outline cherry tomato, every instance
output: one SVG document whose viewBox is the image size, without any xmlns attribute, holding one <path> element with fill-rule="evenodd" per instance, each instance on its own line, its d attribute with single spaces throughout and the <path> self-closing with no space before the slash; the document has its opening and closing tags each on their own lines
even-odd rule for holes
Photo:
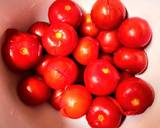
<svg viewBox="0 0 160 128">
<path fill-rule="evenodd" d="M 100 53 L 98 58 L 100 59 L 104 59 L 111 63 L 112 64 L 114 64 L 113 60 L 113 56 L 109 54 L 105 53 Z"/>
<path fill-rule="evenodd" d="M 97 36 L 97 35 L 99 31 L 99 30 L 96 26 L 92 21 L 90 14 L 85 14 L 84 16 L 84 20 L 82 22 L 80 26 L 80 32 L 82 36 L 89 36 L 93 37 Z"/>
<path fill-rule="evenodd" d="M 46 22 L 45 22 L 40 21 L 36 22 L 30 26 L 30 27 L 28 31 L 33 34 L 38 35 L 36 36 L 42 37 L 49 27 L 49 24 Z"/>
<path fill-rule="evenodd" d="M 38 39 L 35 35 L 31 35 L 27 33 L 21 32 L 16 31 L 15 33 L 14 29 L 10 34 L 12 36 L 8 37 L 7 36 L 6 42 L 4 42 L 2 50 L 2 53 L 4 60 L 10 69 L 15 70 L 13 71 L 19 70 L 17 71 L 22 71 L 30 69 L 34 67 L 39 61 L 41 57 L 42 53 L 42 47 Z"/>
<path fill-rule="evenodd" d="M 107 61 L 103 59 L 99 59 L 101 60 L 92 61 L 94 62 L 88 64 L 85 70 L 84 75 L 84 80 L 86 88 L 92 93 L 99 96 L 105 95 L 109 95 L 109 94 L 113 93 L 117 86 L 118 82 L 120 78 L 118 71 Z"/>
<path fill-rule="evenodd" d="M 144 72 L 147 67 L 148 63 L 148 60 L 147 55 L 144 50 L 136 49 L 127 48 L 123 47 L 124 48 L 120 48 L 114 55 L 114 62 L 117 67 L 132 74 L 135 74 Z"/>
<path fill-rule="evenodd" d="M 148 83 L 141 79 L 139 78 L 134 77 L 126 79 L 120 83 L 116 91 L 116 98 L 119 103 L 121 106 L 124 112 L 124 114 L 129 115 L 139 114 L 144 112 L 149 106 L 151 106 L 154 100 L 154 92 L 150 85 Z"/>
<path fill-rule="evenodd" d="M 54 1 L 52 5 L 49 8 L 48 14 L 50 22 L 51 22 L 51 24 L 55 23 L 64 22 L 69 24 L 73 26 L 73 27 L 77 27 L 80 23 L 82 18 L 82 14 L 81 9 L 78 7 L 79 6 L 72 1 L 70 0 L 57 0 L 55 1 Z"/>
<path fill-rule="evenodd" d="M 51 61 L 54 57 L 50 55 L 47 55 L 43 57 L 40 61 L 36 68 L 36 73 L 37 73 L 42 76 L 44 75 L 45 71 L 46 68 L 50 60 Z"/>
<path fill-rule="evenodd" d="M 38 105 L 43 103 L 49 99 L 50 94 L 50 90 L 49 88 L 45 83 L 41 77 L 34 75 L 36 76 L 29 76 L 31 77 L 26 78 L 19 84 L 18 89 L 18 94 L 20 98 L 25 104 L 30 105 Z"/>
<path fill-rule="evenodd" d="M 77 46 L 74 51 L 73 54 L 74 57 L 79 63 L 83 65 L 87 65 L 88 63 L 93 61 L 94 60 L 98 58 L 99 48 L 99 43 L 94 38 L 88 37 L 84 37 L 80 39 Z"/>
<path fill-rule="evenodd" d="M 65 23 L 59 23 L 51 25 L 42 38 L 42 42 L 44 47 L 49 54 L 56 56 L 66 56 L 70 54 L 76 46 L 78 41 L 78 37 L 76 32 L 74 28 L 71 26 Z"/>
<path fill-rule="evenodd" d="M 87 114 L 86 113 L 86 118 L 90 126 L 94 128 L 118 128 L 121 122 L 122 118 L 122 114 L 119 108 L 118 103 L 116 103 L 116 102 L 113 98 L 109 97 L 98 97 L 94 99 Z"/>
<path fill-rule="evenodd" d="M 118 37 L 120 42 L 125 46 L 131 48 L 141 48 L 145 46 L 150 42 L 152 35 L 152 31 L 150 27 L 150 26 L 147 21 L 141 18 L 137 17 L 131 17 L 133 18 L 129 18 L 124 21 L 121 25 L 118 30 Z"/>
<path fill-rule="evenodd" d="M 78 74 L 78 68 L 74 61 L 69 58 L 65 57 L 53 57 L 55 58 L 51 59 L 46 66 L 46 67 L 44 71 L 44 76 L 43 74 L 44 79 L 48 86 L 54 89 L 64 89 L 66 86 L 71 84 L 75 82 L 77 78 Z"/>
<path fill-rule="evenodd" d="M 112 53 L 116 51 L 120 46 L 120 43 L 117 36 L 117 31 L 115 30 L 111 31 L 101 31 L 98 36 L 97 39 L 99 41 L 102 51 L 106 53 Z"/>
<path fill-rule="evenodd" d="M 90 106 L 92 99 L 91 95 L 87 90 L 86 88 L 81 85 L 72 85 L 70 86 L 69 86 L 62 96 L 62 101 L 61 101 L 62 103 L 61 112 L 63 115 L 74 119 L 79 118 L 86 114 Z"/>
<path fill-rule="evenodd" d="M 124 6 L 120 1 L 121 0 L 97 0 L 93 6 L 91 12 L 91 17 L 93 21 L 96 25 L 99 28 L 105 30 L 110 30 L 115 28 L 119 26 L 120 24 L 124 19 L 126 15 L 126 10 Z"/>
</svg>

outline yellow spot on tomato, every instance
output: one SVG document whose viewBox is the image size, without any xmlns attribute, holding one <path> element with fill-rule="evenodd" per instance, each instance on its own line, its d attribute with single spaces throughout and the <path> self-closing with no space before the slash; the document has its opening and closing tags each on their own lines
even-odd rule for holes
<svg viewBox="0 0 160 128">
<path fill-rule="evenodd" d="M 139 106 L 140 104 L 140 100 L 136 98 L 132 100 L 131 103 L 133 106 Z"/>
<path fill-rule="evenodd" d="M 71 10 L 71 6 L 69 5 L 65 5 L 64 8 L 66 11 L 70 11 Z"/>
<path fill-rule="evenodd" d="M 28 55 L 29 53 L 28 49 L 26 48 L 21 48 L 20 51 L 21 54 L 24 55 Z"/>
<path fill-rule="evenodd" d="M 62 37 L 62 33 L 61 32 L 57 32 L 56 31 L 55 36 L 57 39 L 61 39 Z"/>
<path fill-rule="evenodd" d="M 92 21 L 90 15 L 86 15 L 86 21 L 87 23 L 91 23 Z"/>
<path fill-rule="evenodd" d="M 98 121 L 103 122 L 104 120 L 104 116 L 101 114 L 99 114 L 98 117 Z"/>
<path fill-rule="evenodd" d="M 102 71 L 104 74 L 108 74 L 109 73 L 109 69 L 107 68 L 103 68 Z"/>
</svg>

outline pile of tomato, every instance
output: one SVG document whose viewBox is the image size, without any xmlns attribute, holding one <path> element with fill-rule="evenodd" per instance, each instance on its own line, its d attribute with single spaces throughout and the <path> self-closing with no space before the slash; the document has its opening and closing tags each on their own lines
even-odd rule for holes
<svg viewBox="0 0 160 128">
<path fill-rule="evenodd" d="M 17 87 L 17 91 L 20 98 L 25 104 L 32 106 L 39 105 L 47 101 L 49 101 L 53 107 L 61 112 L 65 116 L 74 119 L 79 118 L 85 115 L 89 125 L 93 128 L 118 128 L 122 122 L 123 117 L 130 115 L 134 115 L 142 113 L 150 106 L 151 106 L 154 100 L 154 92 L 149 83 L 135 76 L 137 74 L 141 74 L 147 69 L 148 61 L 147 55 L 144 49 L 150 43 L 152 36 L 152 31 L 150 25 L 145 19 L 138 17 L 127 17 L 127 11 L 123 3 L 119 0 L 97 0 L 92 7 L 90 14 L 86 14 L 78 5 L 78 4 L 70 0 L 57 0 L 49 7 L 48 14 L 50 23 L 39 21 L 31 25 L 27 32 L 23 32 L 16 29 L 9 28 L 6 32 L 6 39 L 2 48 L 2 54 L 5 62 L 9 69 L 16 73 L 24 73 L 29 71 L 33 71 L 20 81 Z"/>
</svg>

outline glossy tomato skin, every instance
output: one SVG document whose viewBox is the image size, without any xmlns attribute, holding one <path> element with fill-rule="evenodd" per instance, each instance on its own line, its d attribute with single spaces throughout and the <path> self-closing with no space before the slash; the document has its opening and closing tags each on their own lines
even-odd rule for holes
<svg viewBox="0 0 160 128">
<path fill-rule="evenodd" d="M 78 74 L 78 68 L 75 62 L 69 58 L 67 57 L 54 57 L 47 65 L 44 71 L 44 76 L 43 74 L 44 79 L 48 86 L 52 88 L 53 89 L 64 89 L 66 86 L 75 82 L 77 78 Z"/>
<path fill-rule="evenodd" d="M 100 59 L 104 59 L 111 63 L 112 64 L 114 64 L 113 60 L 113 56 L 109 54 L 105 53 L 100 53 L 98 58 Z"/>
<path fill-rule="evenodd" d="M 152 88 L 148 83 L 143 80 L 139 78 L 133 77 L 126 79 L 120 83 L 116 91 L 116 99 L 119 103 L 121 106 L 123 110 L 125 115 L 133 115 L 142 113 L 150 106 L 151 106 L 154 100 L 154 92 Z"/>
<path fill-rule="evenodd" d="M 125 19 L 126 14 L 126 10 L 124 6 L 120 1 L 121 0 L 97 0 L 93 6 L 91 12 L 91 17 L 93 21 L 96 25 L 99 28 L 105 30 L 111 30 L 119 26 L 121 22 Z"/>
<path fill-rule="evenodd" d="M 60 22 L 64 22 L 69 24 L 73 26 L 73 27 L 77 27 L 80 23 L 82 19 L 82 12 L 78 5 L 73 2 L 74 1 L 68 0 L 56 0 L 49 8 L 48 14 L 50 22 L 51 22 L 51 24 L 59 23 Z"/>
<path fill-rule="evenodd" d="M 82 22 L 80 26 L 80 32 L 82 36 L 87 36 L 96 37 L 98 35 L 99 31 L 99 30 L 93 22 L 91 18 L 90 14 L 85 14 L 84 16 L 84 20 Z"/>
<path fill-rule="evenodd" d="M 94 99 L 87 114 L 86 113 L 86 118 L 88 122 L 89 125 L 94 128 L 118 128 L 121 122 L 122 116 L 122 114 L 118 105 L 114 99 L 110 97 L 98 97 Z"/>
<path fill-rule="evenodd" d="M 122 70 L 126 71 L 132 74 L 136 74 L 144 72 L 147 67 L 148 63 L 148 59 L 147 55 L 144 50 L 136 49 L 127 48 L 123 47 L 124 48 L 120 48 L 114 55 L 114 59 L 113 57 L 115 65 Z"/>
<path fill-rule="evenodd" d="M 117 32 L 118 31 L 115 30 L 111 31 L 101 31 L 97 37 L 98 42 L 99 41 L 102 51 L 106 53 L 112 53 L 116 51 L 120 46 L 120 43 L 118 39 Z"/>
<path fill-rule="evenodd" d="M 42 76 L 44 75 L 45 71 L 46 68 L 50 60 L 51 62 L 54 57 L 50 55 L 47 54 L 46 56 L 42 57 L 40 61 L 35 70 L 36 70 L 36 73 Z"/>
<path fill-rule="evenodd" d="M 18 92 L 18 94 L 20 98 L 25 104 L 30 105 L 37 105 L 41 104 L 45 102 L 49 99 L 50 93 L 50 88 L 45 84 L 44 80 L 40 77 L 35 75 L 36 76 L 31 76 L 23 80 L 19 85 L 17 90 Z"/>
<path fill-rule="evenodd" d="M 34 67 L 39 61 L 42 55 L 42 47 L 38 39 L 35 35 L 31 35 L 27 33 L 15 31 L 13 29 L 12 33 L 10 30 L 10 37 L 7 37 L 6 42 L 5 41 L 2 47 L 2 53 L 4 60 L 10 69 L 16 71 L 22 71 L 30 69 Z"/>
<path fill-rule="evenodd" d="M 79 40 L 78 44 L 77 46 L 73 52 L 73 55 L 77 62 L 78 62 L 83 65 L 86 65 L 94 60 L 98 58 L 99 50 L 99 45 L 98 41 L 91 37 L 87 36 L 88 37 L 84 37 L 80 39 Z"/>
<path fill-rule="evenodd" d="M 119 74 L 115 67 L 110 63 L 107 61 L 103 59 L 98 59 L 100 60 L 93 61 L 93 62 L 88 64 L 85 70 L 84 75 L 84 80 L 86 88 L 92 93 L 99 96 L 108 95 L 112 93 L 113 93 L 117 86 L 118 82 L 120 78 Z"/>
<path fill-rule="evenodd" d="M 49 27 L 49 24 L 46 22 L 40 21 L 36 21 L 38 22 L 33 23 L 30 27 L 28 31 L 33 34 L 37 35 L 38 37 L 42 37 Z"/>
<path fill-rule="evenodd" d="M 71 26 L 65 23 L 59 23 L 51 25 L 47 31 L 42 38 L 42 42 L 44 47 L 48 53 L 54 56 L 66 56 L 68 55 L 73 51 L 76 46 L 78 41 L 78 37 L 76 32 L 74 28 Z"/>
<path fill-rule="evenodd" d="M 92 96 L 91 95 L 83 85 L 72 85 L 68 87 L 62 96 L 62 105 L 61 112 L 63 115 L 74 119 L 79 118 L 86 114 L 90 106 L 92 100 Z"/>
<path fill-rule="evenodd" d="M 137 17 L 131 17 L 133 18 L 129 18 L 124 21 L 121 25 L 118 30 L 118 37 L 120 42 L 125 46 L 131 48 L 142 48 L 149 44 L 150 41 L 152 36 L 152 31 L 150 26 L 147 21 L 141 18 Z"/>
</svg>

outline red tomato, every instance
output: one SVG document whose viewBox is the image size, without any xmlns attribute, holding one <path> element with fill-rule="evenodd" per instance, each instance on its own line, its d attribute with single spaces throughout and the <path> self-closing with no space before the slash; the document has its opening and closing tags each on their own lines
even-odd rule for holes
<svg viewBox="0 0 160 128">
<path fill-rule="evenodd" d="M 55 57 L 49 61 L 44 71 L 44 79 L 48 86 L 49 86 L 54 89 L 64 89 L 66 86 L 71 84 L 75 82 L 77 78 L 78 72 L 78 68 L 74 61 L 69 58 L 65 57 Z"/>
<path fill-rule="evenodd" d="M 124 114 L 129 115 L 139 114 L 144 112 L 149 106 L 151 106 L 154 100 L 154 92 L 150 85 L 148 83 L 141 79 L 139 78 L 134 77 L 126 79 L 120 83 L 116 91 L 116 98 L 119 103 L 121 106 L 124 112 Z"/>
<path fill-rule="evenodd" d="M 152 31 L 149 25 L 146 20 L 143 19 L 138 17 L 132 17 L 134 18 L 129 18 L 124 21 L 121 25 L 118 30 L 118 34 L 119 40 L 124 46 L 131 48 L 141 48 L 145 46 L 150 42 L 152 35 Z"/>
<path fill-rule="evenodd" d="M 42 38 L 42 42 L 44 47 L 49 54 L 56 56 L 66 56 L 70 54 L 76 46 L 78 41 L 78 37 L 76 32 L 74 28 L 71 26 L 65 23 L 59 23 L 51 25 Z"/>
<path fill-rule="evenodd" d="M 97 36 L 97 35 L 99 31 L 99 30 L 92 21 L 90 14 L 85 14 L 84 19 L 80 26 L 80 32 L 82 36 L 89 36 L 93 37 Z"/>
<path fill-rule="evenodd" d="M 30 26 L 30 27 L 28 31 L 33 34 L 38 35 L 36 36 L 42 37 L 49 27 L 49 24 L 46 22 L 45 22 L 40 21 L 36 22 Z"/>
<path fill-rule="evenodd" d="M 100 53 L 99 55 L 99 59 L 104 59 L 111 63 L 112 64 L 114 64 L 113 60 L 113 56 L 109 54 L 105 53 Z"/>
<path fill-rule="evenodd" d="M 82 18 L 82 14 L 81 9 L 78 7 L 79 6 L 72 1 L 70 0 L 57 0 L 55 1 L 54 1 L 52 5 L 49 8 L 48 14 L 50 22 L 53 24 L 54 23 L 64 22 L 69 24 L 73 26 L 73 27 L 77 27 L 80 23 Z"/>
<path fill-rule="evenodd" d="M 27 33 L 19 32 L 17 30 L 13 30 L 13 31 L 8 30 L 10 37 L 7 36 L 6 42 L 3 45 L 2 52 L 4 60 L 9 67 L 10 69 L 15 70 L 20 70 L 18 71 L 27 70 L 33 68 L 39 61 L 41 57 L 42 53 L 42 47 L 38 39 L 35 35 L 31 35 Z"/>
<path fill-rule="evenodd" d="M 107 61 L 103 59 L 99 59 L 101 60 L 92 61 L 94 62 L 88 64 L 85 70 L 84 75 L 84 80 L 86 88 L 92 93 L 96 95 L 102 96 L 103 95 L 108 95 L 112 93 L 113 93 L 117 86 L 118 82 L 120 78 L 118 71 Z"/>
<path fill-rule="evenodd" d="M 86 113 L 86 118 L 90 126 L 94 128 L 118 128 L 120 125 L 122 118 L 122 114 L 119 108 L 118 103 L 116 103 L 116 102 L 113 98 L 109 97 L 98 97 L 94 99 L 87 114 Z"/>
<path fill-rule="evenodd" d="M 62 96 L 62 102 L 61 100 L 62 104 L 61 112 L 64 116 L 68 116 L 67 117 L 75 119 L 75 118 L 79 118 L 86 114 L 90 106 L 92 99 L 91 95 L 87 90 L 86 88 L 81 85 L 73 85 L 69 86 Z"/>
<path fill-rule="evenodd" d="M 98 58 L 99 48 L 99 43 L 94 38 L 88 37 L 84 37 L 80 39 L 77 46 L 74 51 L 73 54 L 74 57 L 79 63 L 83 65 L 87 65 L 88 63 L 93 61 L 94 60 Z"/>
<path fill-rule="evenodd" d="M 97 39 L 99 41 L 102 51 L 106 53 L 112 53 L 116 51 L 120 46 L 120 43 L 117 36 L 117 31 L 115 30 L 111 31 L 101 31 L 98 36 Z"/>
<path fill-rule="evenodd" d="M 93 6 L 91 12 L 91 17 L 93 21 L 97 26 L 98 28 L 106 30 L 110 30 L 115 28 L 119 26 L 120 24 L 124 19 L 126 15 L 126 10 L 124 6 L 120 1 L 121 0 L 97 0 Z"/>
<path fill-rule="evenodd" d="M 36 69 L 36 73 L 37 73 L 42 76 L 44 75 L 45 71 L 46 68 L 50 60 L 51 61 L 54 57 L 50 55 L 47 55 L 45 56 L 41 59 L 39 64 L 37 65 Z"/>
<path fill-rule="evenodd" d="M 144 50 L 136 49 L 127 48 L 123 47 L 124 48 L 120 48 L 114 55 L 114 59 L 113 57 L 115 65 L 122 70 L 126 71 L 132 74 L 135 74 L 144 72 L 147 67 L 148 63 L 148 60 L 147 55 Z"/>
<path fill-rule="evenodd" d="M 43 79 L 38 76 L 31 76 L 25 79 L 19 84 L 18 89 L 18 94 L 20 98 L 25 104 L 30 105 L 38 105 L 43 103 L 49 99 L 50 94 L 50 90 L 43 80 Z"/>
</svg>

